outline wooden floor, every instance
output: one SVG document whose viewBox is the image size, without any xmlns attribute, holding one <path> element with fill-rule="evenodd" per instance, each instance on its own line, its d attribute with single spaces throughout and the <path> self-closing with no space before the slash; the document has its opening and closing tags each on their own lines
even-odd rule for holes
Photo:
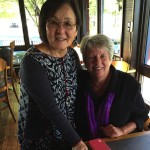
<svg viewBox="0 0 150 150">
<path fill-rule="evenodd" d="M 5 111 L 0 112 L 0 150 L 18 150 L 20 149 L 19 146 L 17 138 L 17 127 L 18 113 L 18 109 L 19 105 L 16 99 L 12 90 L 9 91 L 10 96 L 9 94 L 11 101 L 11 105 L 16 118 L 16 122 L 15 123 L 8 109 L 4 110 Z M 18 83 L 17 89 L 18 95 L 19 93 L 19 85 Z"/>
</svg>

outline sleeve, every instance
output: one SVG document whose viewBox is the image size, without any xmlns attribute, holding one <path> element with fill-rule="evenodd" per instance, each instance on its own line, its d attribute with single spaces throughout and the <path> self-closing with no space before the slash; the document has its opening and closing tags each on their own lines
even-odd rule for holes
<svg viewBox="0 0 150 150">
<path fill-rule="evenodd" d="M 62 134 L 64 138 L 70 145 L 74 145 L 76 142 L 80 141 L 80 138 L 62 112 L 61 113 L 58 107 L 57 108 L 56 102 L 53 96 L 53 94 L 48 78 L 47 73 L 46 75 L 44 67 L 41 66 L 39 62 L 38 62 L 30 56 L 26 56 L 23 60 L 21 64 L 21 79 L 25 86 L 29 95 L 33 98 L 39 109 L 44 117 L 49 121 L 51 121 Z"/>
<path fill-rule="evenodd" d="M 88 78 L 87 74 L 85 74 L 86 71 L 85 70 L 81 70 L 78 75 L 78 84 L 77 97 L 75 109 L 75 120 L 76 130 L 83 140 L 85 141 L 89 140 L 89 134 L 88 125 L 86 111 L 86 106 L 84 96 L 85 87 L 87 87 L 87 82 L 89 78 Z"/>
<path fill-rule="evenodd" d="M 138 89 L 137 93 L 135 97 L 135 102 L 133 107 L 134 107 L 133 121 L 134 119 L 137 125 L 137 129 L 138 131 L 142 131 L 143 129 L 144 122 L 148 119 L 148 115 L 149 111 L 146 106 L 143 99 L 141 92 L 141 87 L 139 83 L 138 84 Z"/>
<path fill-rule="evenodd" d="M 90 139 L 88 139 L 89 137 L 88 132 L 89 134 L 88 127 L 88 123 L 86 118 L 85 109 L 84 109 L 85 107 L 82 100 L 83 100 L 83 99 L 82 95 L 81 98 L 78 93 L 78 98 L 76 102 L 75 118 L 75 120 L 76 130 L 83 140 L 83 141 L 87 141 Z"/>
</svg>

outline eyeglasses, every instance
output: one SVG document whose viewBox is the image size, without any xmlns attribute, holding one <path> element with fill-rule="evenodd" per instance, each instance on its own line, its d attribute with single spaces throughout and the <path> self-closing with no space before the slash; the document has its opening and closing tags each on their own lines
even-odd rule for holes
<svg viewBox="0 0 150 150">
<path fill-rule="evenodd" d="M 61 22 L 55 19 L 48 19 L 47 22 L 48 26 L 51 27 L 57 28 L 61 26 L 62 25 L 64 29 L 68 30 L 72 30 L 75 26 L 76 28 L 76 24 L 72 22 L 68 21 Z"/>
</svg>

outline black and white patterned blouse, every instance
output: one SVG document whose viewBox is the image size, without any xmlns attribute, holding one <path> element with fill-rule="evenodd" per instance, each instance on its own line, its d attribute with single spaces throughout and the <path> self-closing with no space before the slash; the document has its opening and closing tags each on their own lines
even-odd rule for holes
<svg viewBox="0 0 150 150">
<path fill-rule="evenodd" d="M 77 73 L 80 68 L 79 58 L 78 58 L 77 54 L 73 49 L 69 48 L 67 54 L 62 58 L 57 58 L 49 56 L 41 52 L 37 49 L 33 47 L 33 48 L 29 49 L 26 54 L 22 61 L 21 66 L 20 74 L 21 74 L 20 99 L 21 104 L 19 109 L 18 132 L 18 138 L 21 144 L 26 139 L 30 139 L 31 141 L 37 139 L 41 139 L 41 137 L 51 134 L 55 138 L 60 140 L 64 139 L 70 143 L 68 144 L 72 144 L 81 139 L 76 133 L 72 127 L 74 127 L 74 113 L 76 96 L 77 84 Z M 66 121 L 69 120 L 70 124 Z"/>
</svg>

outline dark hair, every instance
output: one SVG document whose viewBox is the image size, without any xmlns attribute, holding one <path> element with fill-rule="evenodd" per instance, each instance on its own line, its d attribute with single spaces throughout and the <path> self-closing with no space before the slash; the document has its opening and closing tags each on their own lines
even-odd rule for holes
<svg viewBox="0 0 150 150">
<path fill-rule="evenodd" d="M 39 18 L 39 31 L 40 37 L 43 42 L 48 43 L 48 40 L 46 34 L 46 22 L 48 18 L 53 17 L 53 16 L 57 11 L 63 4 L 69 4 L 71 7 L 76 17 L 76 21 L 77 29 L 81 24 L 81 18 L 79 9 L 78 5 L 75 0 L 47 0 L 42 6 Z"/>
</svg>

